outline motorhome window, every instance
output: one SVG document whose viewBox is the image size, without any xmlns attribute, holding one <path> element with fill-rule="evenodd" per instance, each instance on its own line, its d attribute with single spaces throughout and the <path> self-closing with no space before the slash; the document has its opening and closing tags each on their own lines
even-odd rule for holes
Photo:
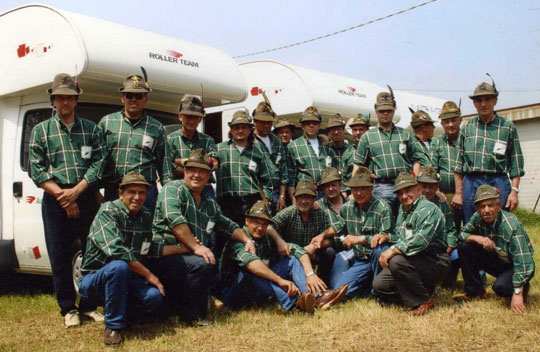
<svg viewBox="0 0 540 352">
<path fill-rule="evenodd" d="M 52 108 L 43 108 L 41 109 L 28 110 L 25 115 L 23 121 L 23 135 L 21 149 L 20 164 L 23 171 L 28 171 L 29 155 L 29 141 L 31 136 L 31 132 L 34 126 L 52 116 Z M 90 103 L 78 103 L 76 109 L 76 114 L 80 116 L 88 119 L 97 123 L 105 115 L 118 111 L 122 108 L 120 105 L 102 104 Z M 160 121 L 165 127 L 167 132 L 173 131 L 179 127 L 178 122 L 178 118 L 176 114 L 154 110 L 147 109 L 148 114 Z"/>
</svg>

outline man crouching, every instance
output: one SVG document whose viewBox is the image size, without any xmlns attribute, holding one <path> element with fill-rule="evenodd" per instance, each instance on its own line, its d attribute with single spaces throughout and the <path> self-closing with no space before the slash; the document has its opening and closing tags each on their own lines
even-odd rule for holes
<svg viewBox="0 0 540 352">
<path fill-rule="evenodd" d="M 220 298 L 229 309 L 239 309 L 250 306 L 254 303 L 260 304 L 270 297 L 277 299 L 283 309 L 288 311 L 296 306 L 300 310 L 311 314 L 314 312 L 315 298 L 311 292 L 324 291 L 327 285 L 314 273 L 309 256 L 304 248 L 292 243 L 288 243 L 290 250 L 291 257 L 280 257 L 274 242 L 266 234 L 268 225 L 272 222 L 269 211 L 263 201 L 258 201 L 246 213 L 244 230 L 256 245 L 256 254 L 246 252 L 244 246 L 240 242 L 228 241 L 223 254 L 220 282 L 221 290 Z M 338 302 L 342 298 L 335 294 L 328 306 Z M 308 284 L 306 277 L 310 277 Z"/>
</svg>

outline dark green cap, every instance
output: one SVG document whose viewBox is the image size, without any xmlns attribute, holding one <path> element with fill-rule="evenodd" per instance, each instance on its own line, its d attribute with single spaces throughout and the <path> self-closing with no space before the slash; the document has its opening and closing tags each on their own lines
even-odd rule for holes
<svg viewBox="0 0 540 352">
<path fill-rule="evenodd" d="M 446 101 L 443 105 L 439 118 L 440 119 L 442 120 L 450 118 L 457 117 L 461 116 L 461 112 L 459 107 L 457 106 L 455 102 L 451 101 Z"/>
<path fill-rule="evenodd" d="M 126 77 L 123 81 L 123 86 L 117 90 L 120 92 L 125 93 L 129 92 L 138 93 L 147 93 L 152 91 L 148 84 L 144 79 L 144 78 L 138 75 L 133 74 Z"/>
<path fill-rule="evenodd" d="M 313 106 L 310 106 L 304 111 L 300 120 L 301 123 L 309 121 L 313 121 L 320 122 L 322 121 L 322 117 L 317 108 Z"/>
<path fill-rule="evenodd" d="M 484 200 L 491 199 L 499 199 L 500 197 L 500 191 L 494 187 L 491 186 L 487 184 L 485 184 L 478 187 L 474 199 L 474 204 L 475 204 Z"/>
<path fill-rule="evenodd" d="M 341 175 L 337 168 L 332 167 L 328 167 L 323 170 L 322 174 L 322 178 L 320 182 L 319 181 L 319 186 L 321 186 L 327 183 L 329 183 L 337 180 L 341 180 Z"/>
<path fill-rule="evenodd" d="M 395 101 L 390 93 L 386 92 L 382 92 L 377 95 L 376 99 L 375 108 L 377 110 L 395 110 Z"/>
<path fill-rule="evenodd" d="M 359 113 L 356 117 L 355 116 L 349 124 L 351 126 L 360 125 L 364 125 L 369 127 L 370 123 L 370 115 L 368 114 L 367 116 L 363 114 Z"/>
<path fill-rule="evenodd" d="M 477 86 L 474 91 L 473 95 L 468 96 L 473 100 L 476 98 L 482 96 L 493 96 L 497 97 L 499 93 L 494 86 L 488 83 L 484 82 L 483 82 Z"/>
<path fill-rule="evenodd" d="M 252 121 L 251 117 L 247 111 L 243 110 L 238 110 L 240 111 L 236 111 L 233 115 L 232 121 L 228 123 L 229 127 L 240 124 L 246 124 L 252 126 Z"/>
<path fill-rule="evenodd" d="M 421 126 L 425 124 L 434 124 L 435 122 L 427 113 L 421 110 L 417 110 L 416 112 L 413 112 L 411 119 L 411 127 L 414 128 Z"/>
<path fill-rule="evenodd" d="M 409 173 L 403 172 L 401 172 L 397 177 L 395 180 L 394 187 L 394 191 L 392 192 L 396 193 L 400 190 L 411 186 L 415 186 L 418 184 L 416 179 Z"/>
<path fill-rule="evenodd" d="M 428 183 L 439 183 L 440 179 L 440 176 L 434 168 L 430 166 L 421 166 L 419 174 L 417 177 L 417 181 L 419 182 Z"/>
<path fill-rule="evenodd" d="M 280 118 L 275 125 L 274 130 L 276 130 L 283 127 L 291 127 L 291 129 L 294 129 L 295 126 L 293 122 L 285 118 Z"/>
<path fill-rule="evenodd" d="M 253 112 L 253 120 L 272 122 L 275 120 L 276 115 L 269 104 L 265 102 L 260 102 L 257 106 Z"/>
<path fill-rule="evenodd" d="M 183 164 L 184 168 L 192 167 L 199 168 L 211 171 L 212 169 L 212 165 L 209 158 L 208 154 L 201 148 L 192 151 L 189 156 L 187 160 L 185 160 Z"/>
<path fill-rule="evenodd" d="M 259 199 L 245 214 L 246 217 L 258 218 L 266 220 L 270 222 L 272 222 L 272 220 L 270 212 L 264 201 L 260 200 Z"/>
<path fill-rule="evenodd" d="M 357 174 L 350 178 L 348 182 L 345 183 L 345 185 L 352 188 L 357 187 L 373 186 L 374 182 L 374 175 L 372 175 L 369 169 L 363 166 L 361 166 L 358 170 Z"/>
<path fill-rule="evenodd" d="M 205 116 L 205 112 L 202 100 L 199 96 L 191 95 L 185 95 L 180 102 L 179 108 L 179 112 L 185 115 L 195 116 L 199 116 L 203 117 Z"/>
<path fill-rule="evenodd" d="M 313 180 L 311 179 L 302 179 L 300 180 L 299 180 L 295 190 L 294 196 L 305 195 L 317 196 L 316 195 L 317 193 L 315 184 Z"/>
<path fill-rule="evenodd" d="M 345 122 L 339 113 L 336 113 L 335 115 L 330 118 L 329 122 L 326 127 L 327 128 L 337 127 L 341 127 L 345 128 Z"/>
<path fill-rule="evenodd" d="M 119 186 L 120 188 L 133 184 L 140 184 L 149 187 L 151 186 L 147 181 L 143 175 L 135 171 L 130 171 L 123 177 L 121 182 Z"/>
<path fill-rule="evenodd" d="M 52 85 L 52 87 L 46 90 L 47 94 L 52 95 L 80 95 L 83 91 L 79 88 L 77 83 L 73 79 L 71 76 L 65 73 L 60 73 L 55 76 Z"/>
</svg>

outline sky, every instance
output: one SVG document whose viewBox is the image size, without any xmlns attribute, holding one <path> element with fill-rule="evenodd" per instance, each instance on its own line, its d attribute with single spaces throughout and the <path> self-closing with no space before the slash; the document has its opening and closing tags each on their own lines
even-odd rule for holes
<svg viewBox="0 0 540 352">
<path fill-rule="evenodd" d="M 432 3 L 399 15 L 331 37 L 287 49 L 236 59 L 239 63 L 253 60 L 270 59 L 335 74 L 373 82 L 382 86 L 389 84 L 396 90 L 404 90 L 456 101 L 462 99 L 463 114 L 474 113 L 474 108 L 468 96 L 481 81 L 491 82 L 485 73 L 491 73 L 500 92 L 497 109 L 540 103 L 540 0 L 438 0 Z M 316 1 L 312 0 L 282 1 L 219 1 L 111 0 L 78 1 L 52 0 L 45 3 L 58 8 L 220 49 L 232 56 L 236 56 L 273 48 L 320 36 L 376 19 L 421 3 L 427 0 L 389 0 L 383 1 L 353 0 Z M 16 0 L 3 0 L 0 4 L 0 13 L 29 2 Z"/>
</svg>

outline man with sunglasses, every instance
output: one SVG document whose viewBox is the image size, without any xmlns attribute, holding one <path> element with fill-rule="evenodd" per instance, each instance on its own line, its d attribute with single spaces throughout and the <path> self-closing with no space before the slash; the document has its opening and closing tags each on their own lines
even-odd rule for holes
<svg viewBox="0 0 540 352">
<path fill-rule="evenodd" d="M 295 180 L 294 185 L 289 185 L 288 192 L 294 205 L 297 202 L 294 196 L 296 184 L 302 179 L 308 178 L 313 180 L 316 184 L 322 180 L 322 171 L 327 167 L 338 167 L 339 165 L 334 152 L 318 135 L 322 119 L 321 115 L 316 107 L 310 106 L 304 111 L 300 120 L 303 132 L 303 135 L 296 139 L 287 146 L 291 164 L 289 171 L 289 177 Z M 320 191 L 315 198 L 319 199 L 324 195 Z"/>
<path fill-rule="evenodd" d="M 485 299 L 487 295 L 479 271 L 482 269 L 496 278 L 492 288 L 498 296 L 506 297 L 511 308 L 514 312 L 523 314 L 527 312 L 526 303 L 531 280 L 534 275 L 535 267 L 533 256 L 534 251 L 528 235 L 522 224 L 513 213 L 501 210 L 503 204 L 500 200 L 501 192 L 490 185 L 484 184 L 479 187 L 474 197 L 475 212 L 468 223 L 462 229 L 460 236 L 463 241 L 458 247 L 459 260 L 465 284 L 465 295 L 456 298 L 466 301 L 474 299 Z"/>
<path fill-rule="evenodd" d="M 172 168 L 173 164 L 163 125 L 158 121 L 147 114 L 144 109 L 148 101 L 147 93 L 152 91 L 145 79 L 138 75 L 130 75 L 124 79 L 123 85 L 119 90 L 122 94 L 121 98 L 124 108 L 120 111 L 103 117 L 98 125 L 103 131 L 109 156 L 107 163 L 105 182 L 105 201 L 118 199 L 118 185 L 124 175 L 131 171 L 140 172 L 151 185 L 146 200 L 145 205 L 153 215 L 158 192 L 156 184 L 158 178 L 163 186 L 173 178 Z"/>
</svg>

